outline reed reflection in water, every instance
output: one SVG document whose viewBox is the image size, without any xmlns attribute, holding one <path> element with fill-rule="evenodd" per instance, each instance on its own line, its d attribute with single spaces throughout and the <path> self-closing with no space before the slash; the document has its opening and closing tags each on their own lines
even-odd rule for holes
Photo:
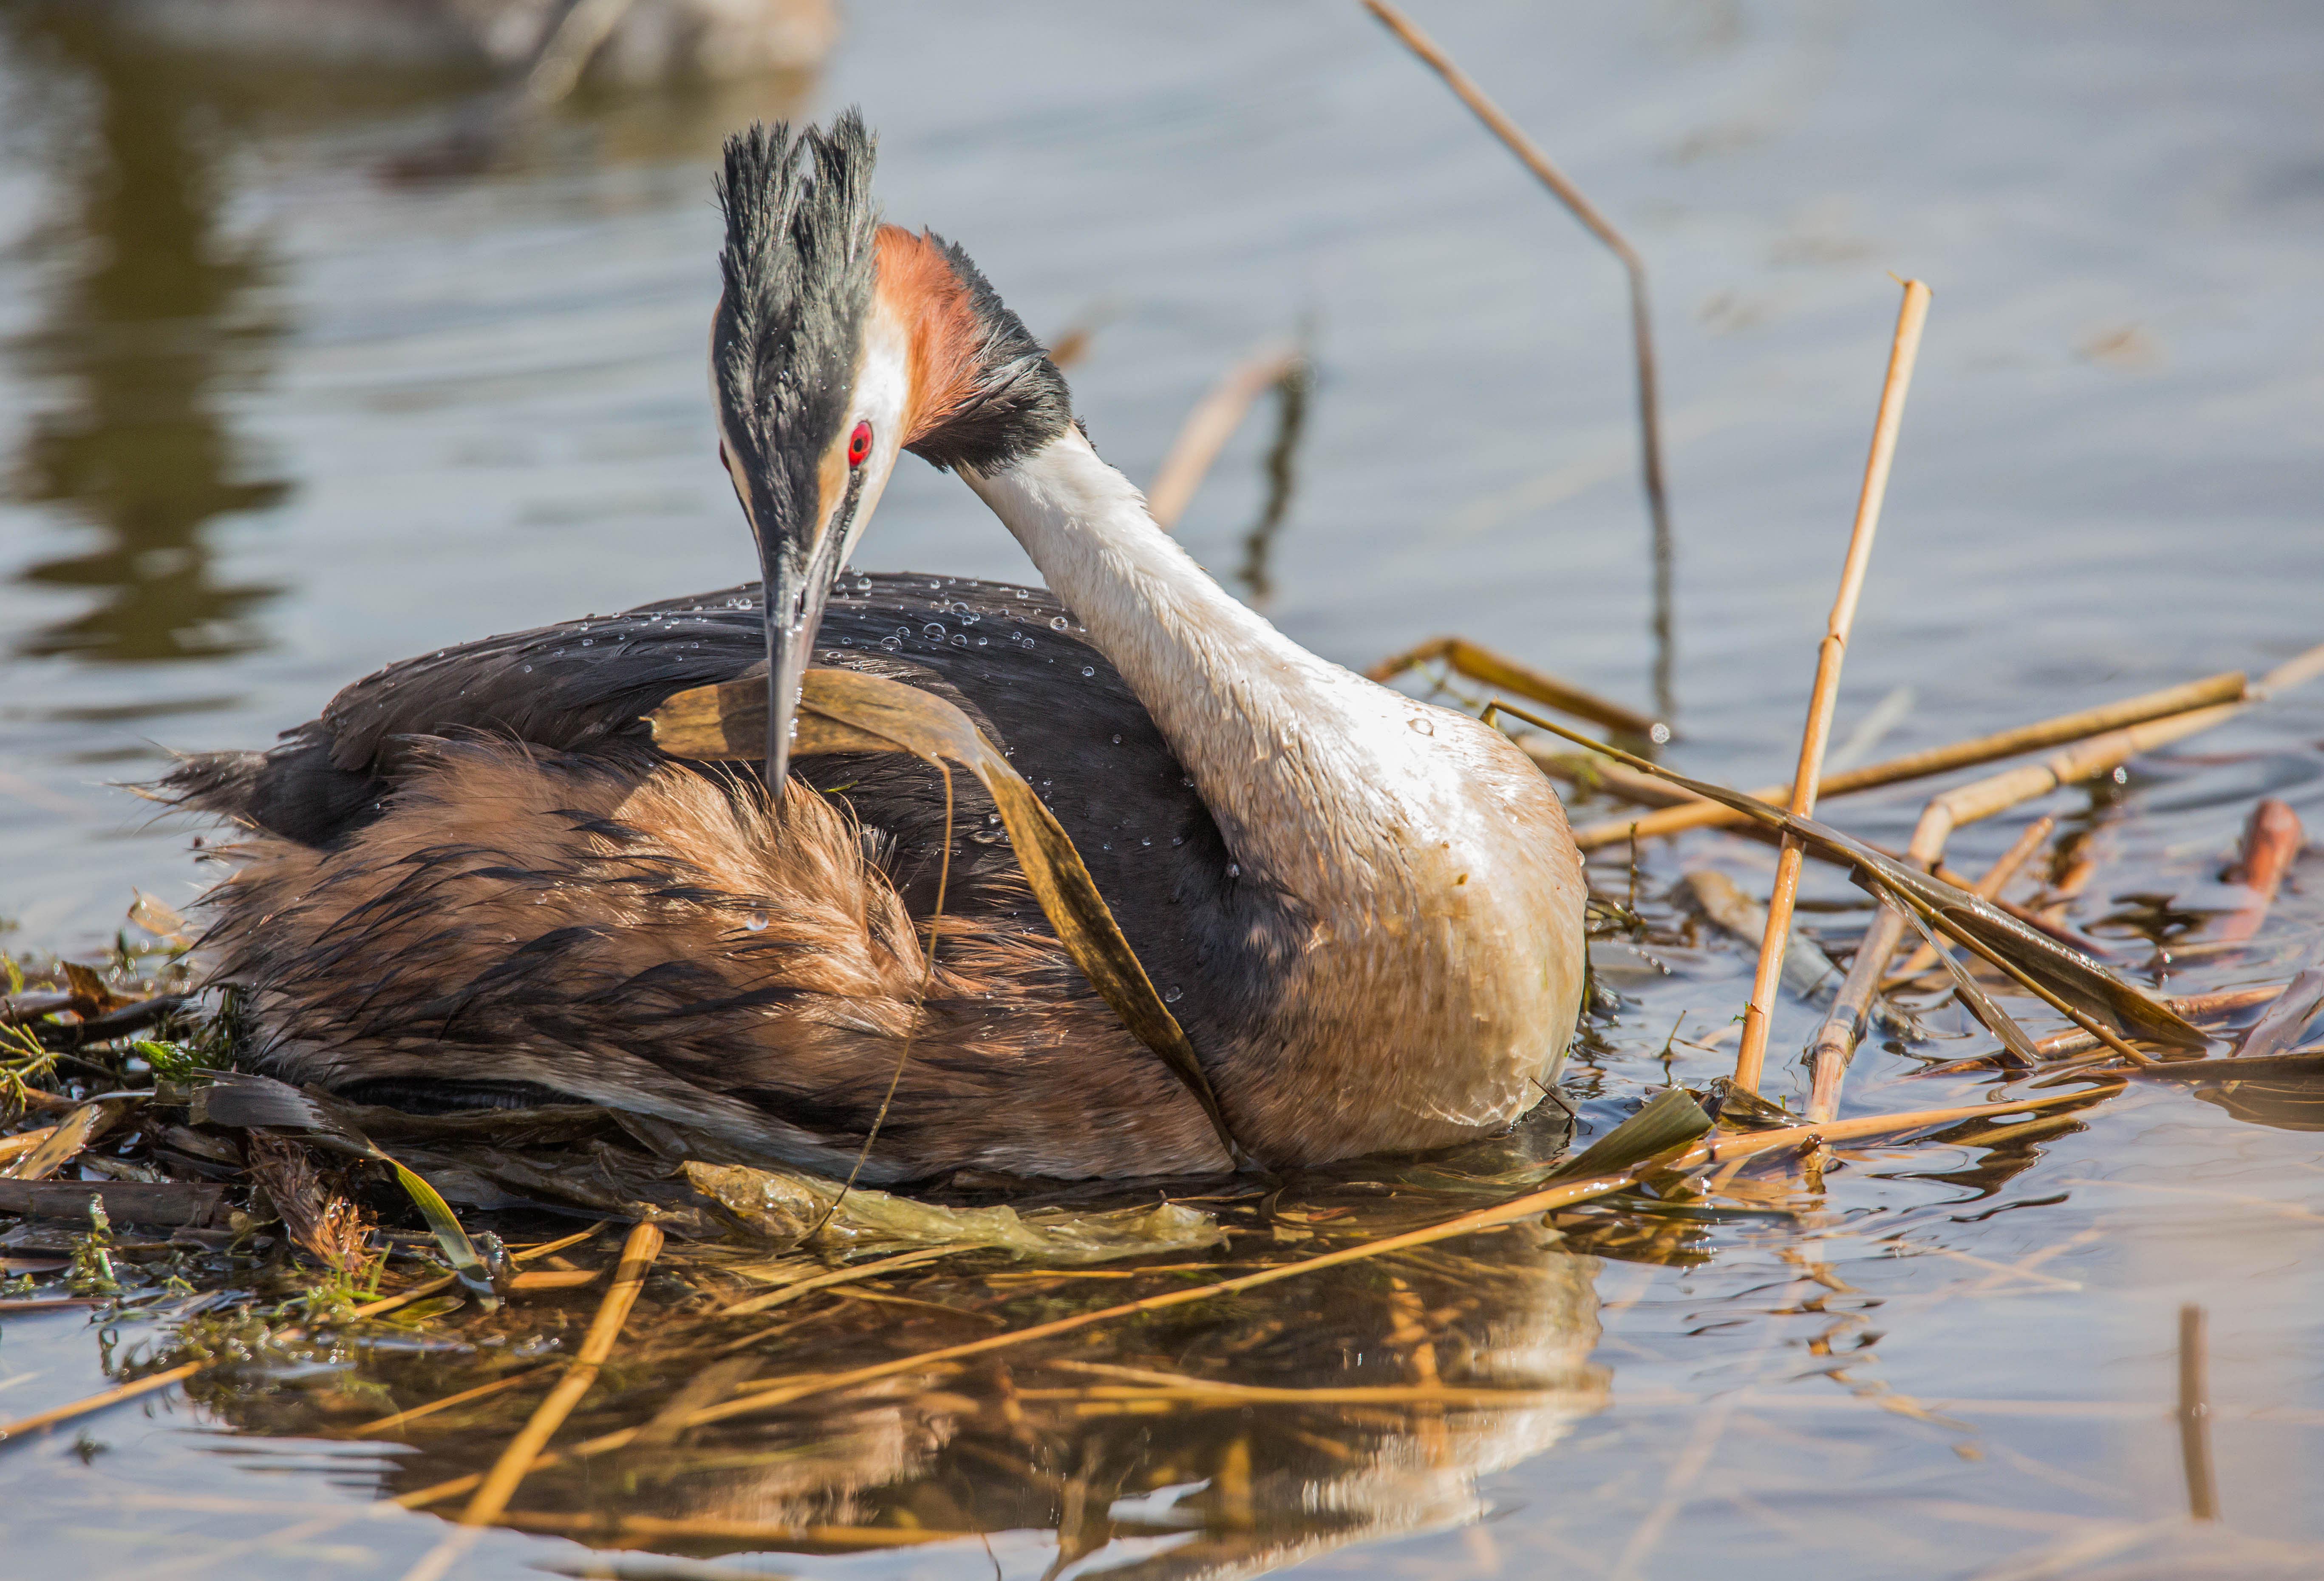
<svg viewBox="0 0 2324 1581">
<path fill-rule="evenodd" d="M 1441 1217 L 1458 1198 L 1400 1171 L 1391 1179 L 1252 1196 L 1214 1208 L 1236 1234 L 1226 1263 L 1169 1261 L 1148 1268 L 1021 1269 L 991 1254 L 965 1253 L 908 1275 L 824 1290 L 766 1316 L 722 1318 L 738 1255 L 731 1244 L 673 1243 L 630 1325 L 623 1362 L 558 1440 L 567 1445 L 646 1423 L 640 1439 L 609 1454 L 567 1460 L 529 1476 L 504 1523 L 609 1547 L 696 1555 L 742 1551 L 843 1552 L 950 1540 L 1055 1541 L 1050 1575 L 1090 1558 L 1109 1575 L 1154 1578 L 1259 1575 L 1359 1541 L 1462 1527 L 1489 1513 L 1479 1480 L 1541 1455 L 1609 1400 L 1610 1373 L 1591 1359 L 1599 1343 L 1598 1262 L 1533 1224 L 1348 1264 L 1239 1294 L 1102 1325 L 1047 1345 L 993 1352 L 689 1429 L 678 1419 L 741 1388 L 863 1365 L 1221 1277 L 1385 1229 Z M 407 1495 L 486 1468 L 539 1397 L 532 1383 L 410 1420 L 373 1425 L 385 1400 L 406 1410 L 529 1369 L 516 1355 L 559 1326 L 547 1300 L 527 1299 L 500 1314 L 430 1322 L 429 1346 L 368 1345 L 322 1368 L 289 1367 L 198 1386 L 206 1406 L 243 1433 L 410 1444 L 383 1480 L 382 1497 Z M 562 1317 L 568 1329 L 584 1321 L 595 1297 L 578 1294 Z M 465 1493 L 427 1504 L 456 1515 Z"/>
<path fill-rule="evenodd" d="M 16 455 L 15 490 L 23 500 L 62 508 L 97 535 L 93 547 L 25 568 L 23 581 L 92 596 L 88 607 L 17 637 L 18 652 L 128 663 L 240 654 L 267 641 L 254 614 L 282 588 L 221 576 L 215 562 L 214 527 L 225 516 L 274 508 L 290 491 L 264 451 L 234 431 L 226 411 L 232 393 L 266 377 L 269 347 L 283 329 L 261 300 L 271 272 L 263 240 L 229 238 L 220 222 L 233 142 L 231 110 L 165 60 L 125 48 L 87 14 L 43 9 L 17 16 L 18 46 L 60 69 L 49 93 L 80 101 L 51 128 L 60 208 L 48 227 L 75 239 L 38 328 L 15 347 L 27 374 L 58 390 L 58 398 L 34 417 Z"/>
</svg>

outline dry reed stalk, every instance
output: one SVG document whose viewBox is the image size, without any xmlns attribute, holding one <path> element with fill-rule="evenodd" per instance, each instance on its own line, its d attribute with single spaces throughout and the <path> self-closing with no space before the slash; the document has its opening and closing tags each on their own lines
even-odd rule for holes
<svg viewBox="0 0 2324 1581">
<path fill-rule="evenodd" d="M 1184 421 L 1146 492 L 1149 516 L 1167 532 L 1189 504 L 1225 445 L 1254 403 L 1264 393 L 1297 372 L 1303 360 L 1296 345 L 1279 341 L 1267 344 L 1240 360 L 1198 402 Z"/>
<path fill-rule="evenodd" d="M 1102 1323 L 1231 1294 L 1328 1268 L 1534 1219 L 1636 1186 L 1649 1175 L 1683 1174 L 1784 1150 L 1940 1128 L 1966 1120 L 2034 1113 L 2103 1100 L 2126 1089 L 2123 1080 L 2109 1078 L 2081 1090 L 2015 1098 L 1991 1104 L 1939 1108 L 1704 1139 L 1674 1156 L 1661 1155 L 1624 1170 L 1567 1181 L 1428 1226 L 1204 1286 L 1184 1289 L 840 1373 L 757 1380 L 738 1391 L 738 1398 L 695 1412 L 682 1425 L 696 1427 L 1028 1343 L 1057 1336 Z M 530 1468 L 537 1470 L 617 1451 L 633 1443 L 644 1429 L 630 1427 L 540 1456 Z M 406 1493 L 392 1502 L 404 1508 L 421 1508 L 468 1493 L 483 1483 L 482 1475 L 470 1475 Z"/>
<path fill-rule="evenodd" d="M 1981 940 L 1969 937 L 1960 940 L 1967 948 L 2025 990 L 2103 1042 L 2116 1053 L 2139 1066 L 2152 1066 L 2155 1059 L 2134 1048 L 2119 1035 L 2068 1002 Z"/>
<path fill-rule="evenodd" d="M 1641 439 L 1642 477 L 1649 506 L 1656 569 L 1658 624 L 1667 610 L 1671 536 L 1663 470 L 1658 405 L 1658 375 L 1653 339 L 1646 266 L 1635 248 L 1572 181 L 1434 41 L 1385 0 L 1363 0 L 1367 7 L 1415 56 L 1427 65 L 1523 165 L 1622 264 L 1628 285 Z M 1667 632 L 1656 633 L 1667 648 Z"/>
<path fill-rule="evenodd" d="M 78 1307 L 101 1305 L 106 1298 L 90 1297 L 56 1297 L 12 1299 L 0 1299 L 0 1317 L 31 1314 Z"/>
<path fill-rule="evenodd" d="M 2001 892 L 2054 832 L 2056 818 L 2045 814 L 2025 828 L 2012 845 L 1977 881 L 1973 891 L 1986 900 L 1999 901 Z M 1935 953 L 1923 945 L 1893 975 L 1890 983 L 1912 979 L 1936 965 Z"/>
<path fill-rule="evenodd" d="M 2250 704 L 2231 701 L 2198 707 L 2084 738 L 2037 763 L 2024 764 L 1943 792 L 1926 804 L 1907 847 L 1906 858 L 1937 872 L 1949 837 L 1958 827 L 2115 769 L 2141 754 L 2223 723 Z M 1837 1002 L 1811 1042 L 1810 1116 L 1826 1118 L 1836 1110 L 1840 1084 L 1861 1032 L 1862 1017 L 1878 986 L 1879 975 L 1901 938 L 1905 919 L 1885 904 L 1852 964 Z M 2269 672 L 2251 692 L 2255 698 L 2276 694 L 2324 670 L 2324 649 L 2319 647 Z M 2298 819 L 2291 816 L 2292 831 L 2287 852 L 2280 819 L 2261 859 L 2281 881 L 2282 866 L 2299 848 Z M 2068 1012 L 2078 1027 L 2139 1065 L 2152 1062 L 2116 1037 L 2102 1036 L 2079 1014 Z M 1907 980 L 1937 957 L 1925 946 L 1899 975 Z M 2063 1010 L 2062 1004 L 2043 992 L 2044 1000 Z M 2024 983 L 2023 975 L 2004 966 L 2012 976 Z"/>
<path fill-rule="evenodd" d="M 2064 744 L 2125 727 L 2216 705 L 2255 699 L 2259 694 L 2237 670 L 1895 758 L 1831 776 L 1818 792 L 1823 799 L 1909 781 Z M 1640 839 L 1671 834 L 1696 827 L 1729 826 L 1747 821 L 1733 810 L 1664 783 L 1660 800 L 1672 803 L 1665 809 L 1633 818 L 1608 820 L 1576 830 L 1576 842 L 1586 851 L 1628 839 L 1634 827 Z M 1778 806 L 1789 802 L 1792 784 L 1764 786 L 1749 794 Z M 2324 647 L 2314 652 L 2323 661 Z"/>
<path fill-rule="evenodd" d="M 1598 697 L 1583 689 L 1458 636 L 1440 636 L 1382 661 L 1364 672 L 1367 678 L 1382 684 L 1421 664 L 1441 661 L 1459 674 L 1615 731 L 1652 740 L 1658 723 L 1636 711 Z M 1635 776 L 1650 784 L 1660 785 L 1646 776 Z"/>
<path fill-rule="evenodd" d="M 2260 801 L 2251 813 L 2241 844 L 2238 861 L 2226 876 L 2227 882 L 2243 883 L 2253 893 L 2251 901 L 2224 920 L 2213 932 L 2216 941 L 2238 942 L 2254 938 L 2264 921 L 2284 876 L 2304 846 L 2304 830 L 2298 814 L 2283 801 L 2270 797 Z"/>
<path fill-rule="evenodd" d="M 0 1425 L 0 1446 L 24 1434 L 104 1409 L 109 1406 L 165 1387 L 218 1365 L 219 1359 L 185 1364 L 34 1415 Z M 399 1294 L 357 1307 L 353 1314 L 358 1320 L 380 1316 L 456 1284 L 457 1276 L 445 1275 Z M 513 1261 L 545 1256 L 595 1234 L 596 1225 L 586 1232 L 512 1253 Z M 304 1336 L 303 1328 L 282 1331 L 285 1340 Z"/>
<path fill-rule="evenodd" d="M 2200 1522 L 2218 1520 L 2218 1499 L 2209 1428 L 2209 1410 L 2207 1378 L 2207 1324 L 2205 1309 L 2198 1304 L 2182 1305 L 2179 1316 L 2178 1382 L 2176 1410 L 2190 1517 Z"/>
<path fill-rule="evenodd" d="M 534 1294 L 580 1289 L 595 1283 L 602 1277 L 603 1270 L 557 1270 L 528 1271 L 513 1275 L 507 1283 L 508 1294 Z"/>
<path fill-rule="evenodd" d="M 501 1516 L 525 1475 L 565 1419 L 595 1383 L 623 1327 L 664 1241 L 664 1233 L 657 1225 L 635 1225 L 626 1240 L 613 1281 L 568 1370 L 486 1473 L 459 1519 L 459 1529 L 441 1541 L 407 1572 L 403 1581 L 440 1581 L 472 1546 L 481 1530 Z"/>
<path fill-rule="evenodd" d="M 2165 1005 L 2187 1020 L 2197 1022 L 2221 1018 L 2273 1002 L 2283 993 L 2283 985 L 2278 985 L 2163 999 Z M 2097 1048 L 2098 1040 L 2078 1029 L 2053 1034 L 2037 1041 L 2036 1049 L 2046 1059 Z"/>
<path fill-rule="evenodd" d="M 1863 1022 L 1880 987 L 1887 963 L 1902 939 L 1907 919 L 1895 906 L 1884 902 L 1855 954 L 1833 1005 L 1810 1044 L 1811 1091 L 1806 1112 L 1812 1121 L 1828 1120 L 1836 1114 L 1843 1077 L 1862 1033 Z M 2006 854 L 1977 881 L 1973 892 L 1988 901 L 1998 901 L 2000 890 L 2054 829 L 2054 818 L 2044 817 L 2027 828 Z M 1941 843 L 1932 848 L 1924 838 L 1925 819 L 1907 848 L 1906 858 L 1934 869 L 1941 855 Z M 1924 943 L 1913 959 L 1936 962 L 1937 950 Z M 1904 975 L 1913 975 L 1916 967 L 1908 966 Z"/>
<path fill-rule="evenodd" d="M 1940 794 L 1926 804 L 1907 847 L 1906 859 L 1941 874 L 1941 857 L 1951 834 L 1965 824 L 1990 817 L 2059 789 L 2113 770 L 2135 756 L 2224 722 L 2246 705 L 2226 704 L 2199 708 L 2084 739 L 2038 763 L 2019 766 Z M 1819 1031 L 1814 1046 L 1819 1060 L 1835 1056 L 1842 1067 L 1854 1048 L 1855 1031 L 1841 1039 L 1837 1009 Z M 1858 950 L 1868 975 L 1884 967 L 1896 940 L 1890 938 L 1877 969 L 1870 964 L 1871 949 Z M 1885 908 L 1867 945 L 1877 946 L 1891 913 Z M 1919 956 L 1901 976 L 1909 977 L 1918 970 Z M 2013 914 L 2032 922 L 2034 919 L 2021 909 L 2012 908 Z M 1902 917 L 1895 924 L 1901 938 Z"/>
<path fill-rule="evenodd" d="M 464 1525 L 477 1526 L 487 1522 L 503 1511 L 531 1460 L 590 1389 L 615 1344 L 664 1241 L 664 1232 L 653 1224 L 634 1225 L 624 1244 L 615 1274 L 570 1368 L 495 1464 L 461 1517 Z"/>
<path fill-rule="evenodd" d="M 1845 653 L 1885 497 L 1904 404 L 1930 303 L 1930 291 L 1923 282 L 1907 280 L 1894 335 L 1869 455 L 1838 591 L 1821 643 L 1788 809 L 1796 817 L 1813 815 Z M 1787 835 L 1782 843 L 1753 990 L 1748 1003 L 1733 1080 L 1744 1091 L 1757 1093 L 1804 855 L 1802 843 Z"/>
</svg>

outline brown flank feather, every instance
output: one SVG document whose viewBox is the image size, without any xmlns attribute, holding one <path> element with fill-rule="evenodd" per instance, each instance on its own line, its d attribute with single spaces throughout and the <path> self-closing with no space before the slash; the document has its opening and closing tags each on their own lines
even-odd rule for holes
<svg viewBox="0 0 2324 1581">
<path fill-rule="evenodd" d="M 755 781 L 718 779 L 645 755 L 573 757 L 502 740 L 431 742 L 381 818 L 328 853 L 263 834 L 225 853 L 237 869 L 212 897 L 219 979 L 248 987 L 260 1031 L 256 1063 L 270 1075 L 333 1089 L 396 1079 L 423 1085 L 512 1081 L 701 1127 L 751 1152 L 826 1169 L 852 1162 L 908 1031 L 913 1052 L 864 1179 L 906 1180 L 966 1167 L 1069 1178 L 1196 1172 L 1223 1163 L 1202 1111 L 1096 996 L 1047 928 L 952 918 L 938 923 L 937 967 L 915 1025 L 924 937 L 857 823 L 825 796 L 795 794 L 770 807 Z"/>
</svg>

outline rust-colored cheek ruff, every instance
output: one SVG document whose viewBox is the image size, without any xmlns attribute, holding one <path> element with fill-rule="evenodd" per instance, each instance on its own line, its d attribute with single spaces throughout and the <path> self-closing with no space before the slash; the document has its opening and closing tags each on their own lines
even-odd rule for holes
<svg viewBox="0 0 2324 1581">
<path fill-rule="evenodd" d="M 940 245 L 929 235 L 915 235 L 894 226 L 882 226 L 877 235 L 875 297 L 879 309 L 892 316 L 902 329 L 908 345 L 910 398 L 902 441 L 908 448 L 940 430 L 974 396 L 980 376 L 984 329 L 967 292 Z"/>
<path fill-rule="evenodd" d="M 262 1068 L 288 1080 L 352 1091 L 512 1084 L 704 1127 L 752 1151 L 810 1165 L 852 1162 L 907 1037 L 913 1049 L 867 1178 L 910 1179 L 966 1166 L 1068 1177 L 1215 1169 L 1218 1149 L 1199 1107 L 1126 1031 L 1047 930 L 939 924 L 935 974 L 923 1003 L 924 937 L 854 821 L 825 797 L 796 793 L 771 806 L 754 781 L 724 781 L 659 760 L 586 758 L 473 739 L 433 744 L 383 816 L 330 851 L 262 835 L 230 852 L 239 868 L 213 897 L 221 979 L 251 990 Z"/>
</svg>

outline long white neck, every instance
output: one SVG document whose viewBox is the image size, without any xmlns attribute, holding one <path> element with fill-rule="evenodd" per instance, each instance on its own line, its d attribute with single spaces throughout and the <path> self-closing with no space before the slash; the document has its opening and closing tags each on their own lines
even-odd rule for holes
<svg viewBox="0 0 2324 1581">
<path fill-rule="evenodd" d="M 1140 493 L 1071 428 L 1064 436 L 1008 472 L 967 480 L 1007 526 L 1139 698 L 1194 780 L 1240 864 L 1299 894 L 1326 877 L 1314 864 L 1360 833 L 1345 826 L 1375 817 L 1383 800 L 1375 787 L 1354 781 L 1319 782 L 1311 745 L 1343 746 L 1390 720 L 1434 713 L 1310 654 L 1218 586 L 1184 550 L 1155 525 Z"/>
<path fill-rule="evenodd" d="M 1582 966 L 1580 864 L 1555 796 L 1540 772 L 1500 735 L 1462 715 L 1419 703 L 1310 654 L 1225 592 L 1154 523 L 1139 492 L 1072 430 L 1011 469 L 966 480 L 1005 524 L 1144 704 L 1216 819 L 1244 883 L 1278 898 L 1296 934 L 1281 955 L 1280 1009 L 1249 1040 L 1269 1065 L 1232 1079 L 1222 1100 L 1264 1130 L 1259 1151 L 1277 1162 L 1442 1143 L 1508 1121 L 1535 1100 L 1534 1079 L 1553 1074 L 1573 1022 Z"/>
</svg>

